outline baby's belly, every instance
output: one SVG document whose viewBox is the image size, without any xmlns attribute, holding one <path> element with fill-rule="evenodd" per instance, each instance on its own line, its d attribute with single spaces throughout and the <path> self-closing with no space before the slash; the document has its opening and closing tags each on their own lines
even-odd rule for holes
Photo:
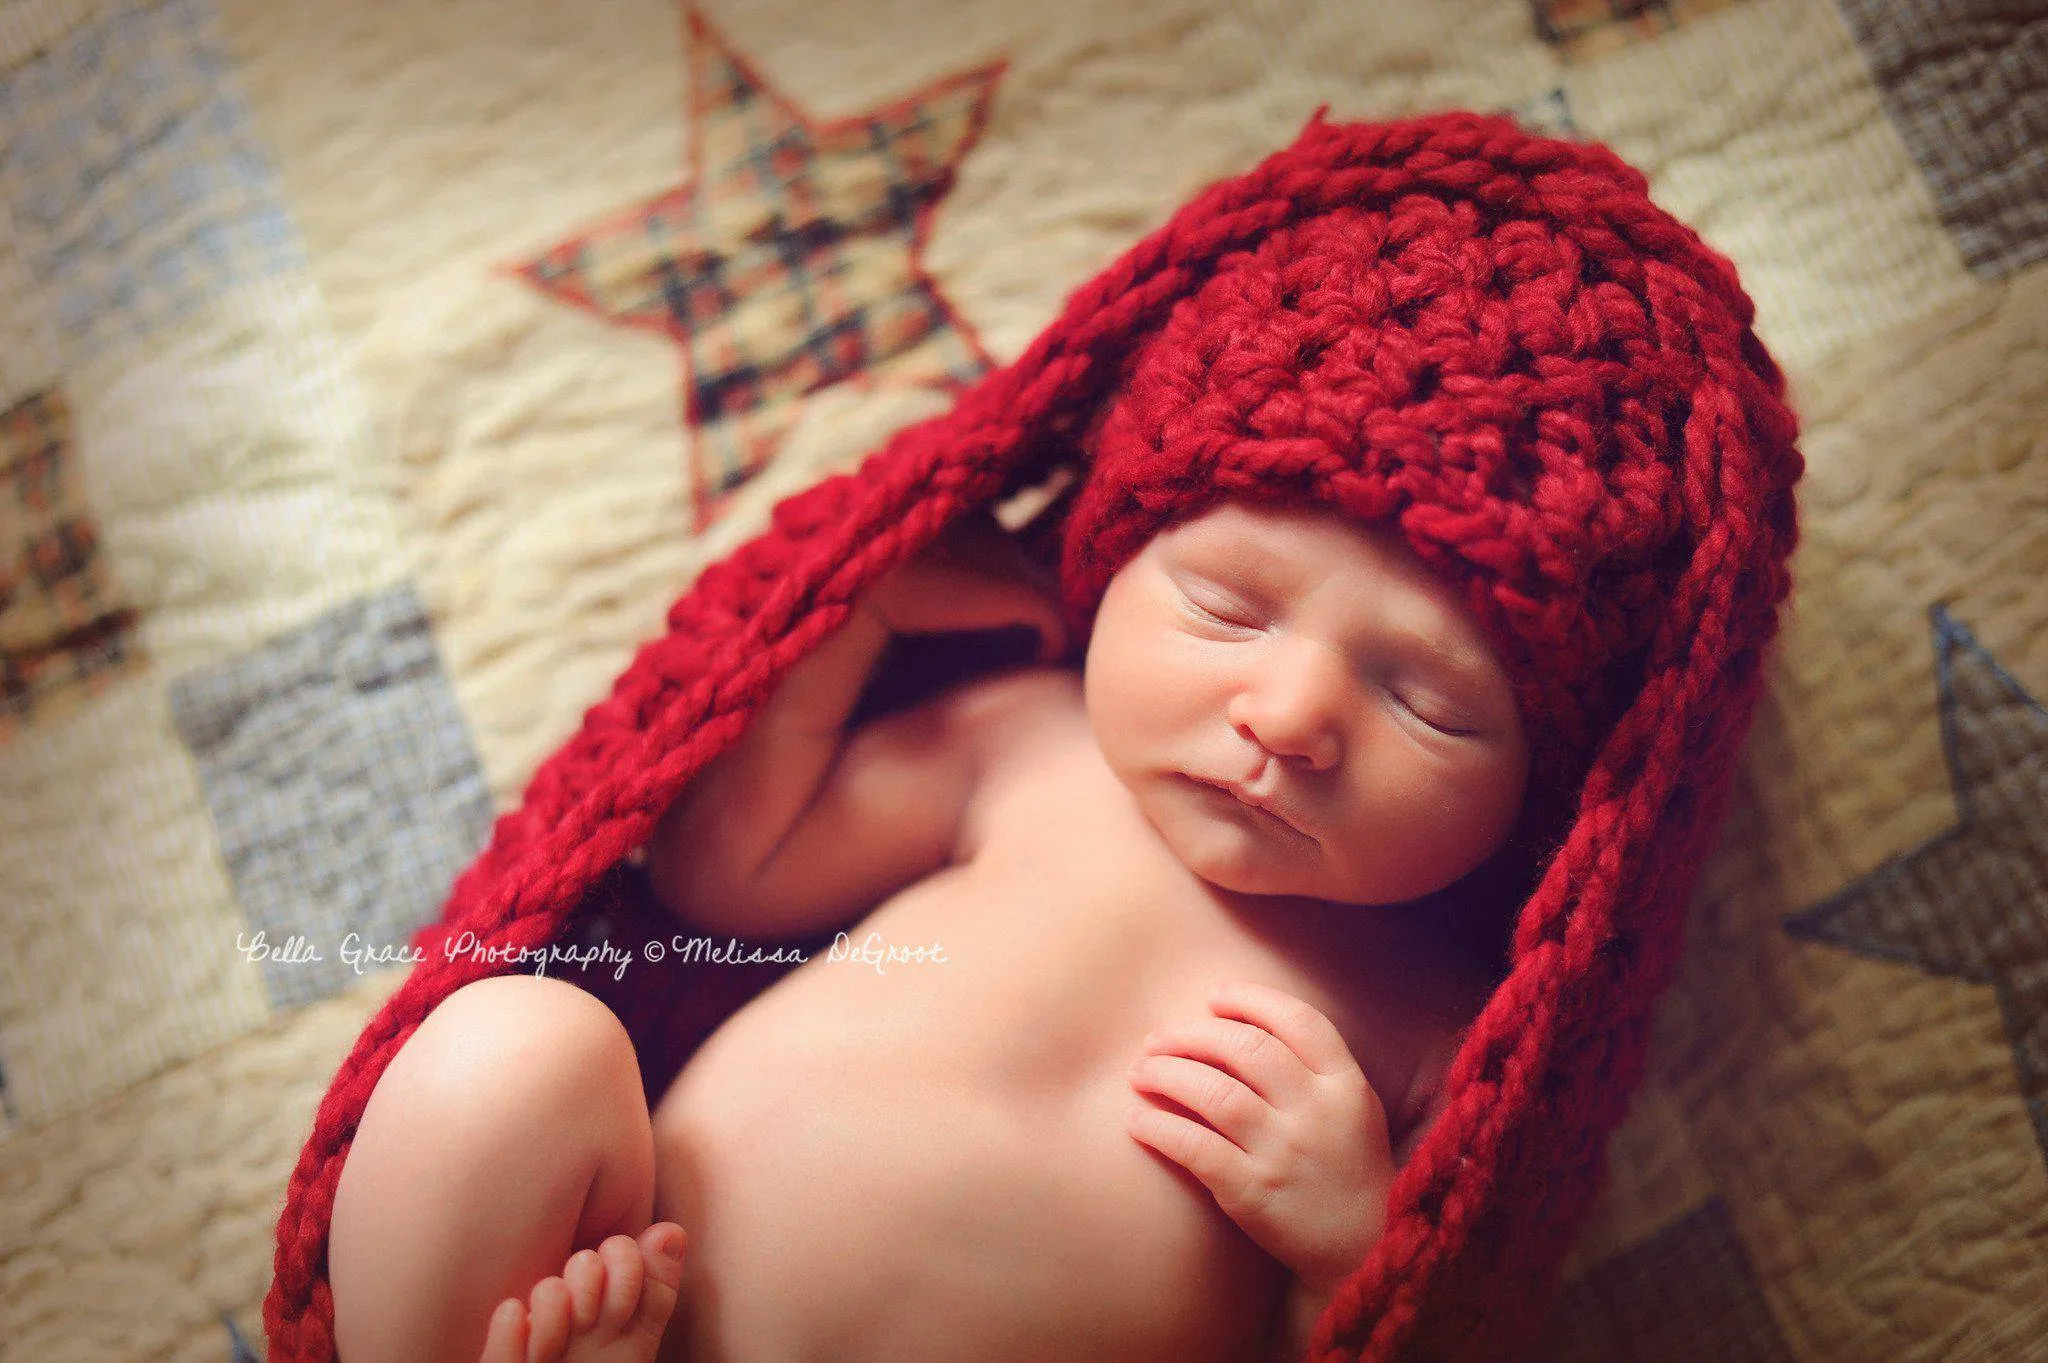
<svg viewBox="0 0 2048 1363">
<path fill-rule="evenodd" d="M 679 1221 L 693 1237 L 680 1331 L 689 1343 L 664 1355 L 705 1363 L 1003 1360 L 1238 1360 L 1255 1355 L 1282 1283 L 1281 1270 L 1228 1220 L 1200 1184 L 1131 1138 L 1123 1116 L 1139 1099 L 1125 1077 L 1143 1034 L 1166 1015 L 1133 966 L 1135 944 L 1097 917 L 1079 941 L 1014 910 L 961 914 L 962 887 L 941 876 L 883 906 L 851 935 L 879 932 L 894 946 L 945 944 L 945 962 L 869 965 L 814 957 L 735 1015 L 693 1057 L 656 1111 L 657 1215 Z"/>
</svg>

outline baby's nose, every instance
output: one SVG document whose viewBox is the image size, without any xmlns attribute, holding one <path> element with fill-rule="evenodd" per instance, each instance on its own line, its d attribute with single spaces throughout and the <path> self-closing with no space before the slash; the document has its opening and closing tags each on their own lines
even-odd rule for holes
<svg viewBox="0 0 2048 1363">
<path fill-rule="evenodd" d="M 1242 736 L 1275 756 L 1296 761 L 1315 771 L 1331 769 L 1343 758 L 1345 715 L 1356 702 L 1347 667 L 1329 650 L 1305 641 L 1288 649 L 1233 699 L 1230 721 Z"/>
<path fill-rule="evenodd" d="M 1341 747 L 1335 734 L 1324 728 L 1280 723 L 1269 723 L 1260 727 L 1240 726 L 1240 732 L 1273 756 L 1298 761 L 1313 771 L 1327 770 L 1335 766 L 1341 753 Z"/>
</svg>

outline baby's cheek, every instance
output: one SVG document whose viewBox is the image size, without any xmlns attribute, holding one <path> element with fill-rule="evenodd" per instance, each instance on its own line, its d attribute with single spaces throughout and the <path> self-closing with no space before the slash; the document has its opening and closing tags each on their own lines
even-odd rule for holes
<svg viewBox="0 0 2048 1363">
<path fill-rule="evenodd" d="M 1144 651 L 1126 640 L 1107 647 L 1090 656 L 1090 674 L 1084 678 L 1084 701 L 1099 746 L 1120 773 L 1173 760 L 1172 741 L 1181 724 L 1181 696 L 1168 671 L 1151 665 Z"/>
<path fill-rule="evenodd" d="M 1451 783 L 1448 798 L 1456 802 L 1459 815 L 1454 826 L 1463 847 L 1463 855 L 1476 864 L 1498 848 L 1512 829 L 1521 810 L 1524 784 L 1521 768 L 1489 748 L 1476 754 L 1471 764 Z"/>
<path fill-rule="evenodd" d="M 1494 828 L 1495 814 L 1488 806 L 1464 793 L 1440 791 L 1430 798 L 1413 801 L 1390 811 L 1358 846 L 1371 849 L 1369 858 L 1357 858 L 1358 869 L 1387 899 L 1409 899 L 1448 887 L 1483 862 L 1500 843 Z"/>
</svg>

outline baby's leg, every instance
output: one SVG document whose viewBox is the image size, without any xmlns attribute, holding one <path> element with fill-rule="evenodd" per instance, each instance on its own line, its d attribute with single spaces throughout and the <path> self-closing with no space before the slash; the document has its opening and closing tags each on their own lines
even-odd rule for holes
<svg viewBox="0 0 2048 1363">
<path fill-rule="evenodd" d="M 476 1363 L 494 1307 L 560 1272 L 572 1253 L 615 1234 L 637 1235 L 651 1223 L 654 1176 L 653 1136 L 633 1049 L 624 1029 L 604 1005 L 566 981 L 507 975 L 470 984 L 435 1008 L 394 1058 L 372 1094 L 341 1175 L 331 1222 L 328 1274 L 334 1295 L 337 1344 L 343 1363 Z"/>
</svg>

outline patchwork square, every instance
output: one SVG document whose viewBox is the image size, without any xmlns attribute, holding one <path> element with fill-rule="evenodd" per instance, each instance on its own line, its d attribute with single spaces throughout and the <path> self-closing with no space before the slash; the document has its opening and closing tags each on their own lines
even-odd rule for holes
<svg viewBox="0 0 2048 1363">
<path fill-rule="evenodd" d="M 1840 9 L 1861 48 L 1889 115 L 1932 188 L 1940 213 L 1971 270 L 1985 279 L 2007 276 L 2048 254 L 2048 71 L 2048 8 L 1999 0 L 1840 0 Z"/>
<path fill-rule="evenodd" d="M 1728 6 L 1735 0 L 1529 0 L 1538 35 L 1570 58 L 1582 59 L 1659 36 L 1689 20 Z"/>
<path fill-rule="evenodd" d="M 60 395 L 51 390 L 0 411 L 0 744 L 36 715 L 57 714 L 140 663 L 140 652 L 134 637 L 135 612 L 119 600 L 99 545 L 99 531 L 75 478 L 71 417 Z"/>
<path fill-rule="evenodd" d="M 66 32 L 0 82 L 0 191 L 18 234 L 24 262 L 49 289 L 50 325 L 69 359 L 91 358 L 153 333 L 237 284 L 304 262 L 269 164 L 231 83 L 229 62 L 215 33 L 212 12 L 198 0 L 160 0 L 156 3 L 112 8 Z"/>
<path fill-rule="evenodd" d="M 43 292 L 22 261 L 16 233 L 4 202 L 0 202 L 0 299 L 5 301 L 0 307 L 0 409 L 8 408 L 35 394 L 57 386 L 60 368 L 46 319 Z"/>
<path fill-rule="evenodd" d="M 400 946 L 437 912 L 455 875 L 481 849 L 494 811 L 485 779 L 438 655 L 423 608 L 409 583 L 348 604 L 248 656 L 175 682 L 170 699 L 178 728 L 196 758 L 231 882 L 248 923 L 277 952 L 259 961 L 273 1006 L 294 1007 L 344 990 L 357 976 L 341 953 L 351 932 L 365 947 Z M 306 950 L 284 955 L 294 936 Z"/>
<path fill-rule="evenodd" d="M 1809 0 L 1747 0 L 1740 8 L 1714 20 L 1683 25 L 1656 42 L 1631 46 L 1561 72 L 1574 122 L 1648 175 L 1655 200 L 1734 261 L 1757 310 L 1757 332 L 1782 366 L 1799 371 L 1850 345 L 1978 293 L 1981 286 L 1965 267 L 1904 142 L 1888 119 L 1853 36 L 1830 5 Z"/>
<path fill-rule="evenodd" d="M 68 31 L 90 21 L 95 0 L 0 0 L 0 71 L 14 67 L 47 48 Z"/>
<path fill-rule="evenodd" d="M 167 697 L 154 671 L 114 683 L 106 693 L 60 717 L 40 719 L 0 749 L 0 920 L 5 922 L 5 950 L 0 952 L 0 1056 L 8 1121 L 30 1129 L 74 1112 L 166 1067 L 262 1026 L 269 1018 L 258 970 L 235 951 L 236 932 L 246 928 L 236 911 L 190 756 L 173 724 Z"/>
<path fill-rule="evenodd" d="M 66 383 L 78 430 L 79 478 L 104 530 L 104 551 L 116 580 L 140 615 L 139 635 L 153 665 L 169 676 L 185 676 L 238 658 L 350 601 L 387 589 L 407 575 L 393 509 L 373 477 L 379 456 L 363 403 L 334 342 L 311 280 L 290 274 L 237 290 L 134 355 L 73 371 Z"/>
</svg>

